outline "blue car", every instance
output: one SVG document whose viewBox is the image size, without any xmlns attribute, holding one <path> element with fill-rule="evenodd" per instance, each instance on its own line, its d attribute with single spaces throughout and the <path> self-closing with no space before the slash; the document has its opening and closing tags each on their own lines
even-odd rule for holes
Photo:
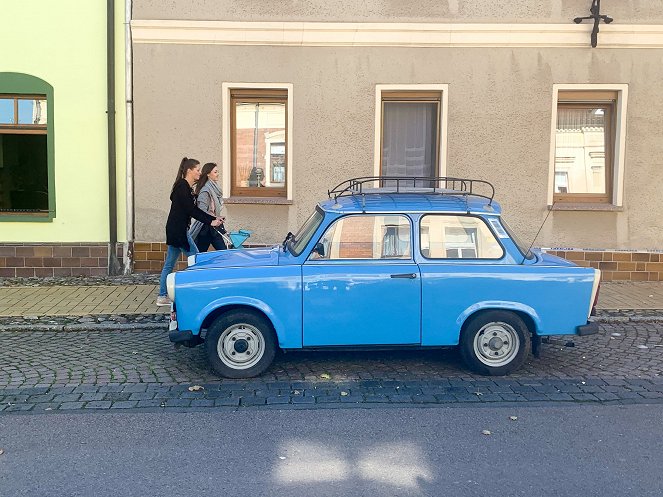
<svg viewBox="0 0 663 497">
<path fill-rule="evenodd" d="M 598 332 L 597 323 L 589 322 L 598 298 L 600 272 L 527 247 L 517 239 L 503 218 L 491 184 L 483 181 L 452 178 L 413 178 L 367 177 L 347 180 L 329 192 L 329 199 L 319 203 L 296 234 L 289 233 L 282 244 L 268 248 L 230 250 L 197 254 L 189 258 L 188 267 L 168 276 L 168 293 L 173 302 L 169 338 L 177 345 L 193 346 L 204 344 L 212 369 L 229 379 L 258 376 L 270 366 L 278 350 L 303 350 L 333 348 L 420 348 L 457 346 L 468 368 L 485 375 L 505 375 L 518 369 L 533 351 L 536 355 L 544 335 L 588 335 Z"/>
</svg>

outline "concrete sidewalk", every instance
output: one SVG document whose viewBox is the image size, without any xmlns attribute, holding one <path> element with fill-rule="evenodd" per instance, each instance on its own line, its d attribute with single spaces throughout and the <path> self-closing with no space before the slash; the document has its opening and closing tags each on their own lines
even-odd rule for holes
<svg viewBox="0 0 663 497">
<path fill-rule="evenodd" d="M 29 316 L 72 316 L 95 315 L 141 314 L 164 314 L 170 311 L 168 307 L 156 307 L 155 302 L 157 290 L 157 285 L 112 285 L 107 286 L 58 286 L 24 287 L 0 287 L 0 317 Z M 663 282 L 604 282 L 601 286 L 598 308 L 604 310 L 632 309 L 637 310 L 663 310 Z"/>
</svg>

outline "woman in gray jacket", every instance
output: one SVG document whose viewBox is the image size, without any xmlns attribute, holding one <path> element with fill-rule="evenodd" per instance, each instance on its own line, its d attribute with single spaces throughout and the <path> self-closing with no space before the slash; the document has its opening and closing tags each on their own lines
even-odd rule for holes
<svg viewBox="0 0 663 497">
<path fill-rule="evenodd" d="M 221 212 L 223 205 L 223 199 L 221 190 L 217 183 L 219 176 L 218 166 L 214 163 L 207 163 L 203 166 L 200 178 L 196 184 L 195 189 L 195 193 L 197 197 L 196 204 L 198 208 L 205 212 L 224 221 L 225 217 L 221 216 Z M 217 250 L 227 249 L 226 245 L 220 233 L 226 233 L 223 223 L 216 229 L 206 225 L 195 219 L 190 228 L 189 232 L 200 252 L 204 252 L 208 250 L 210 243 Z"/>
</svg>

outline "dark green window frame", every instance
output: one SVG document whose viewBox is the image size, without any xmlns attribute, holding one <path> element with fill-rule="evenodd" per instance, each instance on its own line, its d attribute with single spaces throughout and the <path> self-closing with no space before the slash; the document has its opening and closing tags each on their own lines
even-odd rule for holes
<svg viewBox="0 0 663 497">
<path fill-rule="evenodd" d="M 54 92 L 53 87 L 42 79 L 27 74 L 6 72 L 0 72 L 0 94 L 27 95 L 46 95 L 47 105 L 47 156 L 48 178 L 48 211 L 36 213 L 19 213 L 15 214 L 0 212 L 0 222 L 51 222 L 56 216 L 54 160 Z"/>
</svg>

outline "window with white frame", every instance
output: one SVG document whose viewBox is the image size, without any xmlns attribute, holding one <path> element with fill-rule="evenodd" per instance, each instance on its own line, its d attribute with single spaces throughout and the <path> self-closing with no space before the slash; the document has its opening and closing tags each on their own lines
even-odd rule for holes
<svg viewBox="0 0 663 497">
<path fill-rule="evenodd" d="M 621 205 L 622 199 L 627 85 L 555 85 L 554 92 L 552 141 L 551 148 L 551 185 L 548 203 L 592 203 Z"/>
</svg>

